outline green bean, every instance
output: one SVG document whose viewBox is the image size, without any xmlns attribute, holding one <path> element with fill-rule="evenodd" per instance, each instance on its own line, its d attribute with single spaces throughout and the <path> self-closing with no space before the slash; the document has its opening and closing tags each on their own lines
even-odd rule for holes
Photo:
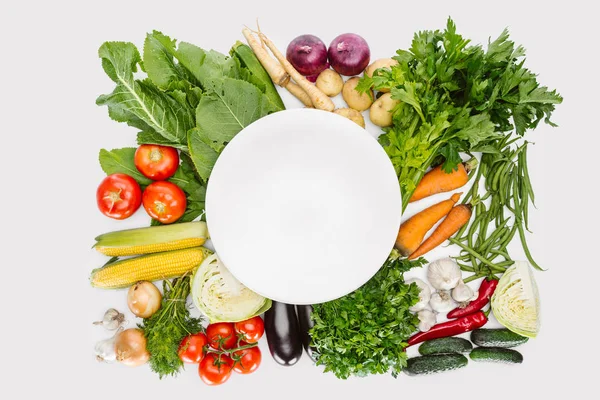
<svg viewBox="0 0 600 400">
<path fill-rule="evenodd" d="M 475 272 L 475 269 L 464 264 L 458 263 L 457 263 L 462 270 L 469 272 Z"/>
<path fill-rule="evenodd" d="M 464 283 L 467 283 L 474 280 L 488 276 L 484 274 L 475 274 L 468 277 L 463 280 Z"/>
<path fill-rule="evenodd" d="M 519 234 L 521 241 L 522 246 L 526 256 L 529 261 L 532 265 L 532 266 L 538 270 L 542 271 L 545 269 L 543 269 L 536 263 L 531 254 L 527 244 L 524 229 L 522 224 L 518 225 Z"/>
<path fill-rule="evenodd" d="M 531 183 L 527 165 L 526 150 L 522 152 L 523 177 L 531 199 L 534 206 L 535 206 L 535 196 L 532 185 Z M 528 142 L 526 142 L 525 146 L 526 146 Z"/>
<path fill-rule="evenodd" d="M 471 248 L 459 242 L 452 238 L 449 238 L 450 242 L 456 244 L 472 255 L 486 265 L 493 269 L 497 268 L 495 264 L 492 263 L 484 257 Z"/>
<path fill-rule="evenodd" d="M 510 256 L 506 251 L 502 250 L 495 249 L 491 249 L 490 252 L 490 253 L 499 255 L 503 256 L 506 260 L 512 260 Z"/>
</svg>

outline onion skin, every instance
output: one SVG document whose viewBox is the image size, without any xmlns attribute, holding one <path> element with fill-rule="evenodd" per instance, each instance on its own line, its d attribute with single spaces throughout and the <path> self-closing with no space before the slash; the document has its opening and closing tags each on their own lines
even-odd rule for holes
<svg viewBox="0 0 600 400">
<path fill-rule="evenodd" d="M 153 283 L 146 281 L 141 281 L 130 287 L 127 296 L 127 303 L 131 312 L 138 317 L 143 318 L 149 318 L 160 308 L 161 304 L 162 296 L 159 290 Z"/>
<path fill-rule="evenodd" d="M 316 76 L 325 69 L 328 68 L 327 59 L 327 49 L 324 43 L 317 36 L 306 34 L 297 37 L 291 41 L 286 50 L 286 58 L 300 74 L 307 76 L 311 76 L 315 75 L 314 79 L 316 80 Z"/>
<path fill-rule="evenodd" d="M 349 33 L 338 35 L 331 43 L 328 50 L 328 56 L 331 66 L 334 70 L 342 75 L 349 76 L 358 75 L 368 66 L 370 59 L 370 49 L 366 41 L 360 35 Z"/>
<path fill-rule="evenodd" d="M 130 328 L 118 334 L 116 340 L 115 344 L 116 360 L 125 365 L 132 367 L 140 366 L 148 362 L 150 355 L 146 348 L 147 342 L 142 331 L 136 328 Z"/>
</svg>

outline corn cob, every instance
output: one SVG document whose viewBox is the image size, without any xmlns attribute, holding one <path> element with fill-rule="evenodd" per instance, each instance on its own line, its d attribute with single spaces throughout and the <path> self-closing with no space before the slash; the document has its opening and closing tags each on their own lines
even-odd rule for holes
<svg viewBox="0 0 600 400">
<path fill-rule="evenodd" d="M 109 256 L 124 256 L 154 253 L 200 246 L 203 245 L 208 237 L 208 233 L 206 223 L 202 221 L 150 227 L 112 232 L 101 235 L 97 237 L 95 247 L 97 251 Z"/>
<path fill-rule="evenodd" d="M 149 281 L 153 281 L 177 277 L 194 270 L 209 255 L 213 253 L 209 250 L 202 247 L 190 248 L 170 251 L 130 258 L 113 262 L 92 271 L 91 278 L 91 284 L 95 287 L 109 289 L 124 288 L 142 280 Z"/>
</svg>

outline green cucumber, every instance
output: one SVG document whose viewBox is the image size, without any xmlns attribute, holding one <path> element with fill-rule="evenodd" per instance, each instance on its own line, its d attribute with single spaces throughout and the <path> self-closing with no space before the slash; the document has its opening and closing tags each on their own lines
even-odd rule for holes
<svg viewBox="0 0 600 400">
<path fill-rule="evenodd" d="M 457 337 L 447 337 L 445 338 L 440 338 L 427 341 L 422 344 L 419 348 L 419 353 L 423 355 L 452 353 L 469 353 L 473 348 L 472 344 L 468 340 Z"/>
<path fill-rule="evenodd" d="M 407 360 L 407 366 L 402 370 L 409 375 L 424 375 L 453 370 L 464 367 L 468 364 L 468 360 L 463 354 L 433 354 L 411 358 Z"/>
<path fill-rule="evenodd" d="M 479 346 L 486 347 L 496 347 L 509 348 L 518 346 L 528 341 L 528 338 L 520 335 L 505 328 L 501 329 L 477 329 L 472 332 L 470 338 L 473 343 Z"/>
<path fill-rule="evenodd" d="M 477 347 L 470 352 L 470 357 L 473 361 L 482 362 L 489 362 L 513 364 L 519 364 L 523 362 L 523 356 L 518 351 L 510 349 L 498 347 Z"/>
</svg>

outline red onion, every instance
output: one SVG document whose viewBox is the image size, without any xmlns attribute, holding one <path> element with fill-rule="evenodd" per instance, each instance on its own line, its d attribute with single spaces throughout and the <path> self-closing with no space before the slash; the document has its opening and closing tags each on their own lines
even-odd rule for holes
<svg viewBox="0 0 600 400">
<path fill-rule="evenodd" d="M 305 76 L 317 75 L 327 68 L 327 49 L 324 43 L 315 35 L 300 35 L 290 42 L 287 48 L 286 55 L 287 59 L 299 73 Z"/>
<path fill-rule="evenodd" d="M 331 43 L 328 50 L 328 55 L 332 68 L 341 75 L 352 76 L 360 74 L 368 65 L 370 60 L 370 50 L 366 41 L 360 35 L 349 33 L 337 36 Z"/>
</svg>

